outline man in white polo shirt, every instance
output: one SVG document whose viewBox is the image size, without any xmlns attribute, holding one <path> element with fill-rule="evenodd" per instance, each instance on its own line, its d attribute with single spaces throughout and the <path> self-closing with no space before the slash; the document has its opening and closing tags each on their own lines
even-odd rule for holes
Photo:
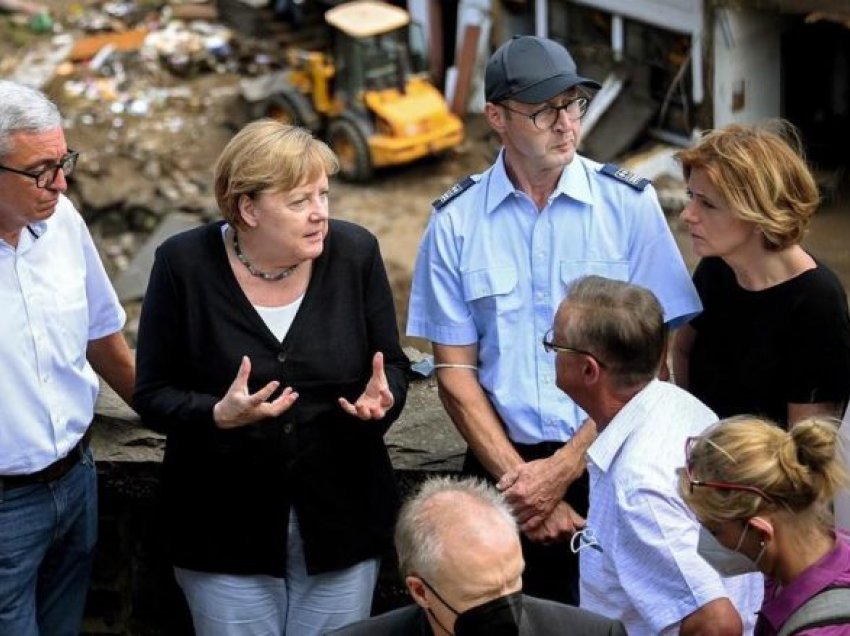
<svg viewBox="0 0 850 636">
<path fill-rule="evenodd" d="M 98 388 L 97 371 L 129 404 L 134 381 L 134 360 L 121 331 L 125 318 L 85 224 L 64 193 L 78 154 L 67 147 L 57 107 L 40 92 L 0 79 L 0 334 L 0 512 L 0 634 L 23 636 L 75 635 L 79 633 L 97 531 L 96 473 L 87 440 Z"/>
<path fill-rule="evenodd" d="M 652 292 L 640 286 L 595 276 L 578 279 L 569 289 L 556 314 L 554 329 L 542 343 L 547 350 L 556 352 L 556 384 L 595 420 L 599 434 L 586 453 L 591 494 L 586 528 L 573 537 L 572 548 L 580 553 L 580 607 L 622 621 L 631 636 L 686 634 L 738 635 L 751 632 L 764 587 L 760 573 L 723 578 L 699 553 L 700 525 L 677 494 L 678 471 L 684 463 L 686 440 L 718 420 L 712 411 L 687 392 L 656 377 L 666 349 L 667 333 L 660 304 Z"/>
</svg>

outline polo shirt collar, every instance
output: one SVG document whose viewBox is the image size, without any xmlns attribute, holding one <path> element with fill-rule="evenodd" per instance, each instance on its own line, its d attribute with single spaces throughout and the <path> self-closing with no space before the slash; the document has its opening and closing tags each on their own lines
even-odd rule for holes
<svg viewBox="0 0 850 636">
<path fill-rule="evenodd" d="M 654 378 L 650 383 L 629 400 L 599 435 L 589 448 L 587 454 L 595 466 L 603 472 L 607 473 L 619 452 L 631 433 L 647 421 L 647 414 L 650 409 L 652 389 L 660 381 Z"/>
</svg>

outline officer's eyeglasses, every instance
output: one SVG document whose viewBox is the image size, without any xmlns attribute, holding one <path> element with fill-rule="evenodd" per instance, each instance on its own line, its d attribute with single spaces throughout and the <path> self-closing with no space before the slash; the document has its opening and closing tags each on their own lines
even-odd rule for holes
<svg viewBox="0 0 850 636">
<path fill-rule="evenodd" d="M 76 165 L 79 154 L 77 151 L 69 150 L 69 152 L 59 160 L 56 164 L 50 165 L 37 172 L 29 172 L 0 165 L 1 170 L 25 176 L 34 179 L 37 187 L 43 189 L 47 188 L 54 183 L 58 175 L 58 171 L 61 169 L 66 177 L 72 174 Z"/>
<path fill-rule="evenodd" d="M 544 131 L 550 130 L 557 124 L 561 110 L 566 111 L 568 118 L 572 121 L 576 121 L 581 119 L 586 112 L 590 101 L 584 97 L 576 97 L 559 106 L 547 106 L 530 114 L 515 109 L 508 106 L 502 101 L 499 105 L 509 111 L 529 118 L 537 129 Z"/>
</svg>

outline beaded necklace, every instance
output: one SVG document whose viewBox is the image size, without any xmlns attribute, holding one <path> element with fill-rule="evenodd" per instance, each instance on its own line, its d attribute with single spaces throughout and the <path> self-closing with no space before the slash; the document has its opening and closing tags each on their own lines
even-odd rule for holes
<svg viewBox="0 0 850 636">
<path fill-rule="evenodd" d="M 235 253 L 239 261 L 246 267 L 250 274 L 264 280 L 273 282 L 281 280 L 291 275 L 296 270 L 300 263 L 288 267 L 276 273 L 265 272 L 255 267 L 248 259 L 242 251 L 239 242 L 238 233 L 234 227 L 233 229 L 232 239 Z"/>
</svg>

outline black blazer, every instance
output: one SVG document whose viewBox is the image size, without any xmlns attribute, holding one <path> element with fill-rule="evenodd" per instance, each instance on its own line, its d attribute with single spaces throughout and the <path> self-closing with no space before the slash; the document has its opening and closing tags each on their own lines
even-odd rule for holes
<svg viewBox="0 0 850 636">
<path fill-rule="evenodd" d="M 148 426 L 167 433 L 163 473 L 164 513 L 175 566 L 220 573 L 284 575 L 289 508 L 294 505 L 299 520 L 309 574 L 340 569 L 381 553 L 389 547 L 398 501 L 392 468 L 382 437 L 406 402 L 408 362 L 400 347 L 391 291 L 375 237 L 359 226 L 332 219 L 322 255 L 314 261 L 310 282 L 291 328 L 282 343 L 275 338 L 242 292 L 228 263 L 219 222 L 173 236 L 158 248 L 142 312 L 138 338 L 135 407 Z M 249 355 L 252 366 L 248 389 L 254 392 L 273 379 L 293 388 L 300 394 L 292 408 L 276 418 L 233 430 L 219 430 L 213 423 L 212 408 L 232 383 L 243 355 Z M 376 350 L 384 353 L 386 373 L 396 404 L 382 421 L 363 422 L 346 414 L 336 402 L 341 395 L 354 402 L 371 376 L 371 359 Z"/>
<path fill-rule="evenodd" d="M 520 636 L 625 636 L 626 632 L 622 623 L 567 605 L 523 595 L 523 614 L 519 632 Z M 342 628 L 328 633 L 337 636 L 433 636 L 424 611 L 419 606 L 414 604 Z"/>
</svg>

